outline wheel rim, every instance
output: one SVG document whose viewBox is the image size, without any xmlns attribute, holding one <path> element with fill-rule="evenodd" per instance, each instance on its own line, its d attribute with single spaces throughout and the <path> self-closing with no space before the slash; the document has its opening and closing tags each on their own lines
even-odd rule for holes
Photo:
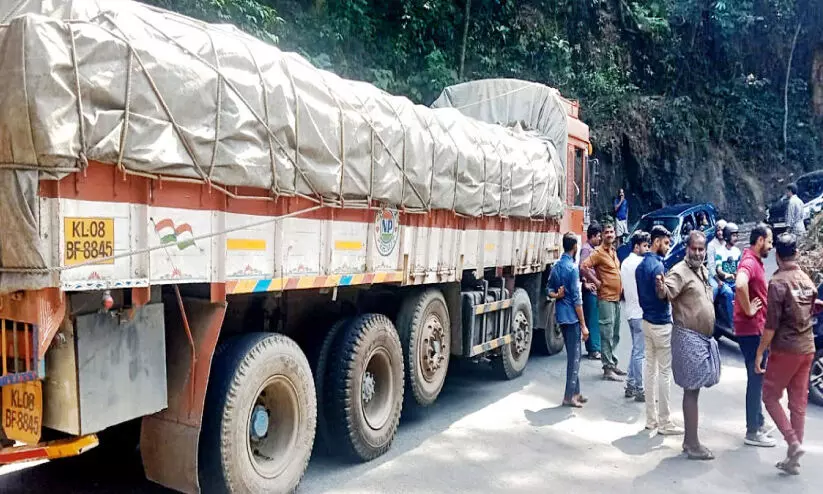
<svg viewBox="0 0 823 494">
<path fill-rule="evenodd" d="M 392 398 L 394 394 L 394 378 L 390 355 L 385 348 L 380 347 L 373 350 L 368 358 L 365 370 L 362 377 L 361 388 L 361 399 L 363 414 L 368 426 L 375 430 L 381 429 L 388 422 L 392 408 Z"/>
<path fill-rule="evenodd" d="M 438 382 L 438 375 L 444 367 L 445 356 L 449 350 L 447 346 L 444 329 L 439 317 L 435 314 L 430 314 L 426 319 L 422 329 L 422 336 L 421 343 L 418 347 L 418 356 L 419 366 L 423 378 L 430 383 Z"/>
<path fill-rule="evenodd" d="M 518 312 L 515 317 L 512 328 L 512 334 L 513 340 L 511 345 L 513 356 L 517 359 L 528 350 L 530 344 L 531 336 L 530 326 L 526 315 L 522 312 Z"/>
<path fill-rule="evenodd" d="M 299 424 L 298 394 L 292 382 L 284 376 L 273 376 L 260 389 L 249 416 L 247 428 L 248 434 L 247 448 L 252 465 L 261 477 L 272 478 L 278 476 L 288 466 L 292 451 L 297 439 Z"/>
<path fill-rule="evenodd" d="M 810 375 L 810 385 L 816 389 L 819 393 L 823 394 L 823 356 L 815 360 L 812 367 Z"/>
</svg>

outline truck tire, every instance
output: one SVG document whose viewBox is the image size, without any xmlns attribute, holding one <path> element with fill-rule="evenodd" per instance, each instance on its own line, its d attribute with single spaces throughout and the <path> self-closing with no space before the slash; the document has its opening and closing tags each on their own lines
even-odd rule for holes
<svg viewBox="0 0 823 494">
<path fill-rule="evenodd" d="M 293 492 L 303 476 L 311 454 L 316 424 L 316 407 L 315 392 L 308 361 L 296 343 L 283 335 L 255 333 L 240 336 L 232 340 L 215 356 L 205 404 L 199 456 L 200 460 L 199 476 L 202 490 L 207 493 L 228 493 Z"/>
<path fill-rule="evenodd" d="M 347 317 L 340 319 L 333 324 L 326 335 L 321 345 L 317 346 L 310 354 L 309 360 L 314 378 L 317 404 L 317 430 L 315 444 L 315 450 L 328 454 L 332 452 L 325 411 L 329 398 L 329 389 L 326 385 L 331 350 L 339 340 L 344 328 L 351 322 L 352 318 Z"/>
<path fill-rule="evenodd" d="M 354 461 L 369 461 L 385 453 L 390 447 L 396 433 L 403 404 L 404 384 L 402 348 L 395 327 L 387 317 L 381 314 L 365 314 L 356 318 L 343 330 L 330 355 L 325 395 L 328 399 L 323 406 L 331 444 L 339 455 Z"/>
<path fill-rule="evenodd" d="M 519 377 L 527 365 L 532 342 L 533 330 L 533 321 L 531 303 L 528 295 L 525 290 L 519 288 L 514 291 L 513 297 L 511 325 L 507 334 L 512 334 L 512 340 L 510 344 L 501 346 L 500 357 L 493 361 L 497 372 L 504 378 L 509 380 Z"/>
<path fill-rule="evenodd" d="M 559 325 L 556 321 L 555 310 L 555 301 L 551 301 L 546 304 L 546 309 L 548 313 L 546 320 L 546 329 L 534 329 L 534 341 L 533 348 L 538 354 L 551 356 L 560 352 L 564 347 L 565 341 Z"/>
<path fill-rule="evenodd" d="M 430 289 L 408 296 L 403 304 L 397 317 L 397 328 L 402 346 L 406 372 L 405 387 L 405 400 L 407 404 L 415 403 L 422 407 L 430 406 L 436 399 L 443 387 L 447 373 L 450 355 L 450 338 L 451 328 L 448 310 L 443 294 L 438 289 Z"/>
<path fill-rule="evenodd" d="M 823 349 L 817 351 L 815 358 L 812 364 L 810 375 L 809 397 L 812 402 L 819 406 L 823 406 Z"/>
</svg>

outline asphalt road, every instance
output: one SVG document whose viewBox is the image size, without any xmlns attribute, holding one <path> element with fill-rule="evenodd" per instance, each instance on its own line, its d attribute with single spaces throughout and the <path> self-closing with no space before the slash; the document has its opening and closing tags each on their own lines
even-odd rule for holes
<svg viewBox="0 0 823 494">
<path fill-rule="evenodd" d="M 712 462 L 689 462 L 680 453 L 681 437 L 651 437 L 644 429 L 644 405 L 622 398 L 623 385 L 601 381 L 598 362 L 584 361 L 581 374 L 582 391 L 592 400 L 585 409 L 573 411 L 559 407 L 564 387 L 565 355 L 532 358 L 524 375 L 515 381 L 499 381 L 485 368 L 472 365 L 454 365 L 443 392 L 433 408 L 403 420 L 391 451 L 369 464 L 351 465 L 326 457 L 314 458 L 298 491 L 308 493 L 335 493 L 524 492 L 544 492 L 675 493 L 709 492 L 771 494 L 779 489 L 796 494 L 820 492 L 823 478 L 823 408 L 810 405 L 807 418 L 805 467 L 800 477 L 782 477 L 773 466 L 785 453 L 783 441 L 774 449 L 752 448 L 743 444 L 746 372 L 736 344 L 722 341 L 723 374 L 719 385 L 701 393 L 701 436 L 718 458 Z M 93 451 L 84 456 L 22 469 L 0 468 L 0 493 L 41 492 L 115 494 L 168 492 L 142 479 L 139 466 L 123 459 L 107 458 Z M 629 351 L 628 330 L 624 325 L 619 351 L 624 364 Z M 683 418 L 678 409 L 682 395 L 675 385 L 671 393 L 677 420 Z"/>
</svg>

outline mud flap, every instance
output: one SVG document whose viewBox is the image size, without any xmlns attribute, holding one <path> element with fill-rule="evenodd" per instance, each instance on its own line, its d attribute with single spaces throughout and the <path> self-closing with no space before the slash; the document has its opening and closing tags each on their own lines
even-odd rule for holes
<svg viewBox="0 0 823 494">
<path fill-rule="evenodd" d="M 184 299 L 183 304 L 189 323 L 195 350 L 193 361 L 192 348 L 177 302 L 170 300 L 166 302 L 166 324 L 168 408 L 161 412 L 143 418 L 140 443 L 141 454 L 146 476 L 150 480 L 171 489 L 189 494 L 200 493 L 198 477 L 198 452 L 203 410 L 212 358 L 226 311 L 226 302 L 214 303 L 200 299 Z"/>
</svg>

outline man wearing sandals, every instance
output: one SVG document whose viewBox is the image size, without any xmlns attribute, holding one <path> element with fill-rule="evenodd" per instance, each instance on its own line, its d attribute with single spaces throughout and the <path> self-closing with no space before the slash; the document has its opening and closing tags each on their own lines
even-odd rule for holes
<svg viewBox="0 0 823 494">
<path fill-rule="evenodd" d="M 602 379 L 621 383 L 627 373 L 619 368 L 616 353 L 620 338 L 620 299 L 622 291 L 622 285 L 620 271 L 620 262 L 617 255 L 614 243 L 615 239 L 615 230 L 613 224 L 607 223 L 603 225 L 602 244 L 586 260 L 581 263 L 581 270 L 590 283 L 594 283 L 597 290 L 598 302 L 599 324 L 601 340 L 601 361 L 604 373 Z"/>
<path fill-rule="evenodd" d="M 689 233 L 686 258 L 672 268 L 666 276 L 658 275 L 655 282 L 658 296 L 671 302 L 673 325 L 671 341 L 672 361 L 672 372 L 676 384 L 684 389 L 683 408 L 685 431 L 683 450 L 692 460 L 714 460 L 714 454 L 700 443 L 698 436 L 698 399 L 700 389 L 718 384 L 720 376 L 720 360 L 718 346 L 713 336 L 715 317 L 712 299 L 712 290 L 708 280 L 708 271 L 703 264 L 706 253 L 706 237 L 702 231 L 694 230 Z"/>
<path fill-rule="evenodd" d="M 578 243 L 576 235 L 572 233 L 566 233 L 562 239 L 564 253 L 559 261 L 553 266 L 548 283 L 547 290 L 549 297 L 556 300 L 555 309 L 556 320 L 562 331 L 565 341 L 567 360 L 567 371 L 565 393 L 563 401 L 564 406 L 580 408 L 588 401 L 580 392 L 579 371 L 581 356 L 581 334 L 584 341 L 588 338 L 589 332 L 586 326 L 583 313 L 579 271 L 574 260 L 576 256 Z"/>
<path fill-rule="evenodd" d="M 776 244 L 778 270 L 771 279 L 768 290 L 766 324 L 755 358 L 755 372 L 765 375 L 763 385 L 763 401 L 767 410 L 788 444 L 787 458 L 775 465 L 780 469 L 792 475 L 799 475 L 799 459 L 804 453 L 802 446 L 804 431 L 806 409 L 808 401 L 810 372 L 815 352 L 812 318 L 817 290 L 810 278 L 796 264 L 797 248 L 797 237 L 790 233 L 784 233 L 778 237 Z M 784 390 L 788 390 L 788 405 L 791 415 L 789 420 L 780 403 Z M 768 349 L 769 353 L 767 369 L 763 370 L 764 358 Z"/>
</svg>

